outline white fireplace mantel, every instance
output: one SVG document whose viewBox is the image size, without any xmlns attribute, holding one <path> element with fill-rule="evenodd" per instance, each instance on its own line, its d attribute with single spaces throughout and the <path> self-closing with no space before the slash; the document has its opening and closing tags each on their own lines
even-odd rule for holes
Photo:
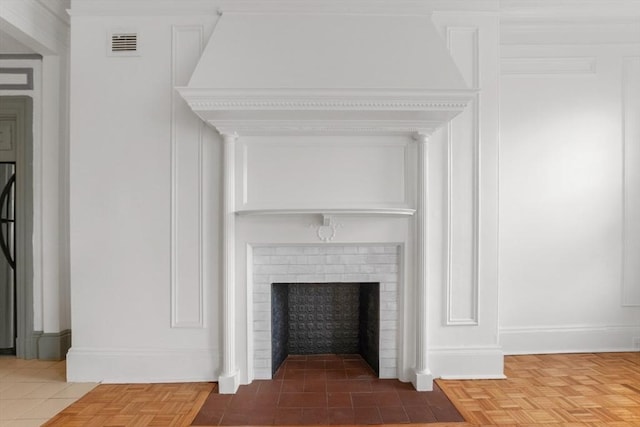
<svg viewBox="0 0 640 427">
<path fill-rule="evenodd" d="M 464 110 L 477 94 L 477 90 L 469 88 L 428 15 L 381 15 L 362 13 L 350 13 L 325 15 L 281 13 L 245 13 L 223 12 L 187 86 L 176 88 L 196 114 L 223 134 L 232 133 L 243 135 L 301 134 L 306 135 L 397 135 L 430 134 Z"/>
<path fill-rule="evenodd" d="M 369 216 L 398 217 L 407 217 L 415 214 L 415 209 L 393 208 L 366 208 L 364 209 L 267 209 L 245 210 L 240 210 L 235 213 L 240 216 L 271 215 L 310 215 L 333 216 Z"/>
<path fill-rule="evenodd" d="M 477 90 L 468 87 L 429 16 L 357 14 L 223 13 L 186 87 L 176 88 L 195 114 L 218 131 L 223 137 L 222 254 L 222 348 L 222 371 L 219 377 L 220 393 L 235 393 L 241 381 L 252 381 L 249 366 L 239 364 L 235 337 L 238 320 L 236 313 L 236 290 L 249 285 L 241 264 L 249 241 L 238 241 L 237 225 L 242 229 L 243 217 L 260 217 L 278 215 L 320 215 L 317 236 L 323 242 L 346 243 L 336 236 L 336 216 L 363 216 L 369 219 L 412 218 L 404 224 L 405 230 L 378 242 L 382 244 L 411 241 L 416 247 L 401 277 L 413 277 L 406 285 L 414 297 L 406 311 L 415 314 L 410 321 L 411 341 L 415 341 L 414 356 L 403 355 L 403 379 L 412 381 L 417 390 L 431 390 L 433 380 L 428 361 L 427 228 L 427 139 L 477 100 Z M 282 176 L 284 181 L 301 185 L 301 176 L 311 174 L 310 180 L 342 185 L 331 177 L 331 168 L 314 168 L 317 152 L 323 152 L 328 164 L 356 140 L 362 157 L 352 153 L 341 161 L 339 176 L 360 183 L 348 193 L 352 198 L 343 198 L 322 189 L 323 195 L 306 205 L 292 185 L 268 185 L 258 192 L 287 196 L 268 199 L 268 203 L 246 204 L 246 179 L 254 170 L 262 171 L 255 180 L 269 180 L 271 175 Z M 287 139 L 291 149 L 274 148 L 273 139 Z M 380 149 L 380 138 L 397 141 L 392 149 Z M 284 157 L 296 161 L 292 151 L 297 151 L 298 168 L 278 160 Z M 381 173 L 392 181 L 386 188 L 378 177 Z M 367 193 L 364 182 L 381 184 Z M 250 154 L 258 146 L 271 153 Z M 302 240 L 293 238 L 289 244 L 301 244 Z M 371 199 L 358 197 L 364 191 Z"/>
<path fill-rule="evenodd" d="M 202 88 L 190 86 L 185 88 L 177 88 L 192 110 L 202 119 L 218 130 L 220 134 L 233 133 L 249 136 L 260 135 L 398 135 L 430 134 L 462 112 L 474 98 L 477 91 L 468 89 L 444 90 L 362 88 L 358 89 L 232 89 Z"/>
</svg>

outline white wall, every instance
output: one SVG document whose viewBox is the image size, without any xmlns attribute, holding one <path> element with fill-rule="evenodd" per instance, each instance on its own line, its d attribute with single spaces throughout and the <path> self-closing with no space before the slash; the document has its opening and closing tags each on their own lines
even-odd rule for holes
<svg viewBox="0 0 640 427">
<path fill-rule="evenodd" d="M 639 308 L 621 306 L 622 195 L 621 56 L 638 56 L 638 44 L 593 45 L 588 36 L 578 46 L 545 45 L 523 37 L 519 27 L 499 37 L 497 8 L 473 12 L 439 11 L 433 18 L 468 83 L 481 90 L 472 108 L 429 140 L 429 254 L 434 254 L 429 267 L 429 324 L 430 366 L 435 374 L 448 377 L 482 376 L 481 372 L 501 372 L 502 347 L 511 353 L 553 351 L 631 349 L 631 337 L 638 335 Z M 207 2 L 166 2 L 161 10 L 144 1 L 106 3 L 77 0 L 72 9 L 71 118 L 71 258 L 73 347 L 68 358 L 69 380 L 136 381 L 216 380 L 220 354 L 220 206 L 221 166 L 219 137 L 199 121 L 172 89 L 185 84 L 216 21 L 215 4 Z M 303 236 L 298 243 L 317 243 L 307 217 L 258 219 L 244 216 L 238 220 L 237 269 L 237 301 L 246 296 L 246 243 L 291 244 L 291 235 Z M 414 240 L 406 219 L 387 220 L 346 218 L 337 243 L 406 242 L 409 255 Z M 140 55 L 119 57 L 106 54 L 107 35 L 113 29 L 139 32 Z M 237 366 L 245 367 L 249 364 L 246 306 L 238 304 Z M 413 346 L 410 330 L 404 342 L 402 366 L 411 367 Z M 394 187 L 385 188 L 378 196 L 405 206 Z M 247 208 L 263 208 L 274 200 L 249 195 Z M 620 34 L 601 30 L 603 36 L 635 37 L 634 27 L 624 25 Z M 560 57 L 568 60 L 526 62 L 529 57 Z M 595 58 L 596 72 L 591 72 L 591 61 L 574 58 Z M 502 192 L 498 205 L 498 172 Z M 275 201 L 281 204 L 292 200 L 285 197 Z"/>
<path fill-rule="evenodd" d="M 220 143 L 217 135 L 198 120 L 175 94 L 172 87 L 184 85 L 217 18 L 213 5 L 190 1 L 186 8 L 149 12 L 149 5 L 138 1 L 130 8 L 76 0 L 72 9 L 71 116 L 71 256 L 73 347 L 68 356 L 69 380 L 131 381 L 216 380 L 219 368 L 220 288 L 219 251 Z M 498 376 L 502 373 L 502 354 L 497 345 L 497 229 L 497 18 L 485 13 L 443 13 L 436 22 L 472 85 L 484 87 L 473 111 L 450 131 L 439 132 L 429 143 L 430 181 L 430 286 L 431 299 L 429 332 L 435 375 Z M 300 203 L 295 207 L 309 207 L 336 188 L 344 207 L 353 196 L 363 207 L 370 201 L 389 207 L 411 207 L 414 203 L 415 150 L 404 153 L 393 148 L 414 142 L 391 138 L 388 144 L 394 167 L 381 176 L 382 189 L 367 183 L 365 169 L 348 170 L 358 142 L 338 146 L 339 173 L 360 176 L 365 194 L 343 185 L 335 175 L 301 200 L 288 190 L 277 201 L 250 193 L 254 189 L 264 191 L 260 168 L 251 168 L 246 209 L 267 207 L 272 201 L 283 207 L 293 199 Z M 239 219 L 237 252 L 237 301 L 246 298 L 245 243 L 274 243 L 312 243 L 318 241 L 306 218 L 257 220 L 249 217 Z M 411 219 L 345 218 L 336 243 L 405 243 L 408 258 L 414 255 Z M 110 30 L 138 32 L 140 55 L 116 57 L 106 54 L 107 35 Z M 237 303 L 237 365 L 244 369 L 248 365 L 246 305 Z M 414 329 L 408 327 L 403 338 L 402 377 L 407 379 L 414 360 Z M 448 173 L 448 139 L 459 145 L 456 154 L 465 157 Z M 448 181 L 455 179 L 452 190 L 463 204 L 439 210 L 448 195 Z M 405 304 L 412 307 L 412 264 L 407 264 Z M 470 239 L 474 244 L 457 244 L 449 257 L 447 232 L 454 229 L 459 242 Z M 381 152 L 368 150 L 370 165 L 379 165 Z M 453 269 L 465 272 L 453 283 L 446 276 Z M 486 170 L 480 178 L 480 168 L 467 168 L 479 160 Z M 404 322 L 413 321 L 414 312 L 407 307 Z M 475 193 L 486 198 L 482 207 L 473 198 Z M 471 197 L 474 210 L 467 210 L 466 197 Z M 487 106 L 480 113 L 478 101 Z"/>
<path fill-rule="evenodd" d="M 216 18 L 215 12 L 189 16 L 103 16 L 94 10 L 88 15 L 78 6 L 72 16 L 71 97 L 71 257 L 73 346 L 68 356 L 68 379 L 72 381 L 199 381 L 217 379 L 219 314 L 218 295 L 218 249 L 219 231 L 218 199 L 220 183 L 219 143 L 212 130 L 205 127 L 176 96 L 173 87 L 185 83 Z M 124 30 L 139 32 L 140 55 L 120 57 L 108 55 L 108 32 Z"/>
<path fill-rule="evenodd" d="M 628 185 L 626 201 L 623 193 L 624 169 L 623 148 L 638 150 L 638 133 L 631 134 L 631 126 L 638 126 L 640 115 L 637 104 L 623 106 L 623 94 L 629 97 L 632 83 L 637 88 L 640 75 L 624 58 L 638 58 L 640 54 L 640 5 L 634 16 L 610 20 L 586 21 L 560 26 L 547 23 L 525 29 L 512 21 L 503 22 L 501 95 L 500 204 L 500 341 L 506 353 L 527 353 L 632 350 L 634 337 L 640 337 L 640 303 L 629 291 L 640 289 L 638 271 L 623 278 L 623 237 L 636 246 L 640 241 L 640 234 L 623 225 L 625 207 L 637 209 L 637 197 L 629 199 L 640 190 L 638 161 L 627 164 Z M 627 252 L 627 268 L 637 270 L 639 261 Z M 638 221 L 636 209 L 634 218 L 627 218 L 633 223 Z M 629 130 L 624 134 L 625 119 Z"/>
</svg>

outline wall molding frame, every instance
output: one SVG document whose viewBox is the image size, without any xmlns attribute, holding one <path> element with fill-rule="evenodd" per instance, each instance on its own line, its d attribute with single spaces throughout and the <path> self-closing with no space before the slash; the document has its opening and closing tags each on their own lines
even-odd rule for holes
<svg viewBox="0 0 640 427">
<path fill-rule="evenodd" d="M 33 68 L 18 67 L 2 67 L 0 70 L 0 90 L 33 90 Z M 24 78 L 24 82 L 12 82 L 10 78 L 7 77 L 11 75 L 16 76 L 20 76 Z"/>
<path fill-rule="evenodd" d="M 637 243 L 640 238 L 640 228 L 637 224 L 637 219 L 640 212 L 640 198 L 637 194 L 640 189 L 640 170 L 638 164 L 640 160 L 640 120 L 638 116 L 640 112 L 640 76 L 640 56 L 627 56 L 622 59 L 621 91 L 622 95 L 622 183 L 623 187 L 622 196 L 622 251 L 621 306 L 626 307 L 640 307 L 640 270 L 637 259 L 640 254 Z"/>
<path fill-rule="evenodd" d="M 518 58 L 501 58 L 501 75 L 528 76 L 533 75 L 548 76 L 558 75 L 562 76 L 569 75 L 595 75 L 597 71 L 597 57 L 520 57 Z"/>
<path fill-rule="evenodd" d="M 172 26 L 171 75 L 171 132 L 170 147 L 171 169 L 171 236 L 170 243 L 171 295 L 171 328 L 204 328 L 204 280 L 206 264 L 204 260 L 203 203 L 204 198 L 203 179 L 204 162 L 203 147 L 204 142 L 203 131 L 204 124 L 192 113 L 173 88 L 187 83 L 191 72 L 197 63 L 204 46 L 204 27 L 200 25 Z M 182 190 L 186 190 L 186 197 L 196 192 L 196 216 L 181 209 Z M 198 277 L 181 276 L 183 262 L 190 262 L 195 259 L 196 265 L 186 265 L 185 271 L 195 268 Z M 188 256 L 180 248 L 182 240 L 190 238 L 197 241 L 196 245 L 186 244 Z M 180 162 L 185 159 L 197 165 L 195 173 Z"/>
<path fill-rule="evenodd" d="M 447 124 L 447 163 L 446 167 L 447 197 L 447 226 L 446 237 L 447 241 L 446 264 L 446 301 L 445 326 L 478 326 L 479 297 L 478 293 L 479 277 L 479 245 L 480 223 L 479 217 L 480 169 L 480 149 L 479 114 L 480 94 L 476 94 L 465 111 Z M 470 186 L 471 206 L 470 218 L 465 216 L 465 221 L 471 219 L 471 253 L 459 253 L 454 245 L 455 222 L 454 193 L 457 187 L 454 183 L 454 171 L 459 170 L 467 170 L 469 165 L 465 164 L 459 167 L 454 159 L 459 158 L 452 151 L 463 144 L 471 151 Z M 447 47 L 455 60 L 458 56 L 469 61 L 465 64 L 457 63 L 468 85 L 472 87 L 479 87 L 481 82 L 479 59 L 480 30 L 476 27 L 460 26 L 446 26 Z M 472 282 L 456 287 L 454 263 L 458 257 L 470 257 L 469 275 Z M 470 303 L 467 315 L 462 317 L 455 314 L 458 298 L 470 298 Z M 464 45 L 457 44 L 453 41 L 454 37 L 464 40 Z M 465 47 L 469 50 L 463 51 Z"/>
</svg>

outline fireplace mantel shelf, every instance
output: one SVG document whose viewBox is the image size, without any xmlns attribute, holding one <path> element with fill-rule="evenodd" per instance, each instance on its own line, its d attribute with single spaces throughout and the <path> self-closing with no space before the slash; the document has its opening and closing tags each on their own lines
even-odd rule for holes
<svg viewBox="0 0 640 427">
<path fill-rule="evenodd" d="M 273 215 L 313 215 L 332 216 L 336 215 L 347 216 L 392 216 L 407 217 L 415 214 L 415 209 L 401 208 L 358 208 L 354 209 L 260 209 L 240 210 L 235 213 L 240 216 Z"/>
</svg>

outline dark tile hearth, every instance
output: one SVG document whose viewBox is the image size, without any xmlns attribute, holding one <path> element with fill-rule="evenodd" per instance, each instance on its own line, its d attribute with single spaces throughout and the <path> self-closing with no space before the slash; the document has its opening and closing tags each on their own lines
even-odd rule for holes
<svg viewBox="0 0 640 427">
<path fill-rule="evenodd" d="M 234 425 L 325 425 L 423 423 L 438 422 L 464 422 L 463 418 L 446 396 L 435 384 L 433 392 L 416 392 L 412 385 L 395 380 L 379 379 L 368 364 L 358 355 L 313 355 L 301 356 L 291 355 L 284 362 L 272 380 L 256 380 L 251 384 L 241 386 L 235 395 L 220 395 L 215 388 L 205 402 L 193 422 L 193 426 Z"/>
</svg>

